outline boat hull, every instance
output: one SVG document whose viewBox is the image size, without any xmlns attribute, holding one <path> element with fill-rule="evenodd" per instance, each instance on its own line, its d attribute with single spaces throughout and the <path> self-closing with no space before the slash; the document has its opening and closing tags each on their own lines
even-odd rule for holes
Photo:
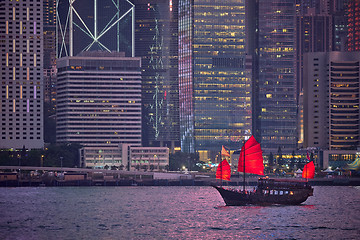
<svg viewBox="0 0 360 240">
<path fill-rule="evenodd" d="M 264 194 L 258 191 L 256 192 L 249 192 L 245 193 L 234 190 L 226 189 L 217 186 L 213 186 L 220 194 L 227 206 L 238 206 L 251 204 L 256 205 L 271 205 L 275 204 L 290 205 L 298 205 L 306 201 L 309 196 L 312 196 L 313 192 L 313 189 L 299 189 L 292 191 L 292 194 L 280 195 L 276 195 Z"/>
</svg>

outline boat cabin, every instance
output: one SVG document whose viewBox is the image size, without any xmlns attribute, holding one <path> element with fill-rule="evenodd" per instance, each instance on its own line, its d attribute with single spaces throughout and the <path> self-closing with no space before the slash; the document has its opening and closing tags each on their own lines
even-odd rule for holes
<svg viewBox="0 0 360 240">
<path fill-rule="evenodd" d="M 268 189 L 268 190 L 272 189 L 280 191 L 282 190 L 284 191 L 288 190 L 305 189 L 311 189 L 310 185 L 307 181 L 303 180 L 287 179 L 277 179 L 263 178 L 259 178 L 258 183 L 258 189 Z"/>
</svg>

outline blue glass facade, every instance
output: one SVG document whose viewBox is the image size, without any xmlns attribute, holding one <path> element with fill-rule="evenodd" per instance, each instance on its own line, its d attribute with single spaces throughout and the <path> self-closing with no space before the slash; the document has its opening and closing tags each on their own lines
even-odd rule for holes
<svg viewBox="0 0 360 240">
<path fill-rule="evenodd" d="M 267 152 L 275 152 L 280 147 L 284 149 L 296 149 L 297 143 L 297 134 L 296 130 L 297 120 L 296 88 L 295 63 L 296 52 L 295 45 L 295 20 L 296 0 L 277 0 L 273 1 L 259 0 L 259 7 L 259 87 L 260 117 L 259 119 L 261 127 L 261 142 L 263 150 Z"/>
<path fill-rule="evenodd" d="M 241 146 L 240 141 L 251 134 L 251 117 L 252 113 L 251 106 L 251 69 L 246 69 L 245 38 L 245 0 L 231 0 L 227 1 L 215 0 L 196 0 L 194 1 L 181 1 L 179 11 L 179 44 L 180 118 L 182 150 L 191 152 L 198 151 L 206 151 L 215 152 L 220 150 L 222 144 L 236 150 Z"/>
<path fill-rule="evenodd" d="M 193 25 L 193 0 L 180 0 L 179 5 L 179 103 L 180 133 L 181 149 L 185 152 L 195 152 L 194 133 L 194 119 L 193 86 L 193 56 L 192 47 Z"/>
</svg>

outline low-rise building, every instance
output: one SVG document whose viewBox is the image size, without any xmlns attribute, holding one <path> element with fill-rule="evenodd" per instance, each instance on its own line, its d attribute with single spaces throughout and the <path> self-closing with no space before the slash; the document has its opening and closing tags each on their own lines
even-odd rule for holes
<svg viewBox="0 0 360 240">
<path fill-rule="evenodd" d="M 169 148 L 165 147 L 130 147 L 130 170 L 143 170 L 158 171 L 165 170 L 169 164 Z"/>
<path fill-rule="evenodd" d="M 132 146 L 128 144 L 122 144 L 117 147 L 103 147 L 100 149 L 96 147 L 92 147 L 86 146 L 80 149 L 80 163 L 82 167 L 96 168 L 100 169 L 107 168 L 112 168 L 114 167 L 121 170 L 156 171 L 160 171 L 165 170 L 169 163 L 169 147 L 148 147 Z"/>
</svg>

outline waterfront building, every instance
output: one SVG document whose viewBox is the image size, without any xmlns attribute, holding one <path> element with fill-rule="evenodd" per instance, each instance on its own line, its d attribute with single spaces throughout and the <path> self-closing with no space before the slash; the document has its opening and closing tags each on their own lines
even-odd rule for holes
<svg viewBox="0 0 360 240">
<path fill-rule="evenodd" d="M 75 56 L 80 53 L 86 51 L 105 51 L 110 52 L 114 51 L 119 52 L 125 52 L 125 56 L 134 57 L 135 52 L 134 47 L 135 47 L 134 40 L 135 29 L 134 21 L 135 17 L 134 13 L 135 7 L 131 1 L 125 0 L 114 1 L 110 0 L 78 0 L 74 1 L 62 0 L 57 0 L 57 54 L 58 58 L 69 56 Z"/>
<path fill-rule="evenodd" d="M 284 150 L 289 149 L 296 149 L 297 145 L 297 87 L 295 70 L 296 54 L 296 23 L 296 0 L 279 0 L 273 1 L 263 0 L 259 0 L 259 89 L 258 100 L 261 109 L 258 118 L 261 138 L 260 141 L 264 152 L 276 152 L 279 147 Z"/>
<path fill-rule="evenodd" d="M 322 169 L 332 168 L 333 169 L 338 168 L 342 168 L 346 169 L 347 165 L 350 164 L 360 157 L 360 149 L 356 149 L 352 150 L 328 150 L 320 151 L 320 161 Z"/>
<path fill-rule="evenodd" d="M 57 60 L 58 75 L 57 76 L 57 143 L 77 143 L 85 147 L 96 147 L 98 152 L 108 148 L 117 148 L 121 144 L 129 144 L 133 146 L 141 146 L 141 74 L 140 67 L 141 63 L 140 58 L 125 57 L 125 53 L 111 52 L 113 53 L 101 52 L 83 52 L 77 56 L 61 58 Z M 101 159 L 112 161 L 114 156 L 109 155 L 105 155 Z M 99 159 L 92 159 L 93 162 Z"/>
<path fill-rule="evenodd" d="M 103 169 L 107 167 L 105 166 L 112 167 L 116 167 L 121 169 L 121 170 L 125 169 L 126 163 L 122 161 L 122 154 L 121 149 L 117 146 L 108 146 L 104 147 L 94 146 L 85 146 L 79 149 L 80 155 L 80 167 L 87 168 Z"/>
<path fill-rule="evenodd" d="M 16 1 L 4 0 L 0 2 L 0 31 L 2 37 L 0 47 L 0 58 L 1 94 L 0 110 L 1 114 L 1 131 L 0 148 L 10 148 L 21 149 L 25 146 L 26 149 L 43 148 L 44 144 L 43 131 L 43 102 L 44 98 L 43 93 L 43 0 L 31 0 Z"/>
<path fill-rule="evenodd" d="M 360 89 L 360 56 L 359 52 L 320 52 L 316 53 L 308 53 L 304 55 L 304 70 L 307 74 L 304 77 L 304 144 L 305 147 L 315 147 L 332 150 L 347 150 L 356 149 L 360 144 L 360 99 L 359 95 Z"/>
<path fill-rule="evenodd" d="M 130 166 L 130 171 L 162 171 L 167 169 L 169 165 L 169 148 L 165 147 L 142 147 L 130 146 L 128 154 L 129 154 Z"/>
<path fill-rule="evenodd" d="M 214 0 L 189 1 L 179 1 L 179 98 L 180 120 L 180 132 L 181 150 L 185 152 L 198 152 L 204 161 L 215 158 L 216 154 L 221 150 L 221 144 L 233 149 L 239 148 L 243 139 L 251 135 L 252 108 L 251 101 L 252 88 L 251 83 L 251 66 L 247 69 L 247 60 L 245 44 L 245 0 L 230 0 L 226 1 Z"/>
<path fill-rule="evenodd" d="M 131 144 L 121 144 L 117 146 L 101 148 L 97 147 L 87 146 L 80 149 L 80 163 L 81 167 L 93 168 L 98 169 L 103 169 L 109 167 L 115 167 L 121 170 L 140 171 L 161 171 L 166 170 L 169 165 L 169 148 L 165 147 L 148 147 L 134 146 Z"/>
<path fill-rule="evenodd" d="M 141 0 L 134 0 L 135 10 L 135 56 L 142 58 L 142 106 L 143 124 L 142 132 L 143 146 L 167 146 L 174 152 L 175 147 L 180 147 L 180 140 L 179 113 L 178 56 L 178 0 L 159 0 L 155 1 Z"/>
</svg>

